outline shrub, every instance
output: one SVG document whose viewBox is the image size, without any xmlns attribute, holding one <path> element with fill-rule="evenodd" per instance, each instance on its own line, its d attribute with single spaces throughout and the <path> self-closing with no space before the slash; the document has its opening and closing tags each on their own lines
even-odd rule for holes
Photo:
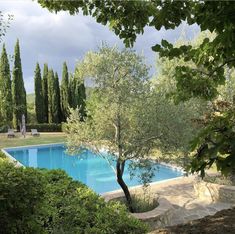
<svg viewBox="0 0 235 234">
<path fill-rule="evenodd" d="M 26 129 L 27 131 L 31 131 L 31 129 L 36 129 L 40 132 L 61 132 L 62 130 L 62 124 L 50 123 L 51 124 L 47 123 L 44 123 L 40 124 L 26 124 Z"/>
<path fill-rule="evenodd" d="M 0 198 L 0 226 L 2 231 L 3 229 L 5 234 L 24 233 L 43 233 L 43 231 L 39 221 L 39 217 L 38 212 L 41 208 L 46 191 L 44 186 L 45 182 L 44 178 L 40 176 L 40 172 L 34 170 L 30 168 L 24 169 L 23 167 L 15 168 L 13 164 L 5 162 L 0 163 L 0 189 L 1 193 Z"/>
<path fill-rule="evenodd" d="M 0 128 L 0 133 L 4 133 L 7 132 L 8 128 L 9 128 L 8 125 L 1 125 Z"/>
<path fill-rule="evenodd" d="M 6 159 L 6 155 L 0 150 L 0 158 L 5 159 Z"/>
<path fill-rule="evenodd" d="M 10 163 L 2 162 L 0 166 L 0 226 L 5 234 L 16 233 L 77 233 L 95 234 L 128 233 L 144 234 L 147 230 L 145 225 L 136 219 L 130 216 L 125 207 L 115 202 L 107 203 L 95 193 L 79 182 L 75 181 L 68 177 L 64 171 L 58 170 L 51 170 L 16 167 Z"/>
<path fill-rule="evenodd" d="M 10 162 L 9 161 L 9 160 L 7 156 L 0 150 L 0 163 L 6 161 Z M 1 198 L 1 194 L 0 196 Z"/>
</svg>

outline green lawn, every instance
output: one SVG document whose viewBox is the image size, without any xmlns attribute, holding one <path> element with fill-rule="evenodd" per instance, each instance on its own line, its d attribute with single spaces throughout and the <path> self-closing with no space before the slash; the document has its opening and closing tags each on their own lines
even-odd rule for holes
<svg viewBox="0 0 235 234">
<path fill-rule="evenodd" d="M 65 134 L 61 133 L 40 133 L 40 136 L 38 137 L 33 137 L 29 134 L 31 133 L 27 133 L 26 138 L 23 138 L 21 134 L 19 133 L 17 133 L 15 138 L 7 138 L 6 134 L 0 134 L 0 148 L 13 147 L 22 146 L 31 145 L 55 143 L 60 143 L 66 141 L 66 139 Z"/>
</svg>

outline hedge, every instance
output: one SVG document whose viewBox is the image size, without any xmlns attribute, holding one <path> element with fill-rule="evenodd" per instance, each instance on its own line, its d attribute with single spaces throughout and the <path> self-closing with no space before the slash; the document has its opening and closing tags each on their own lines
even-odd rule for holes
<svg viewBox="0 0 235 234">
<path fill-rule="evenodd" d="M 82 234 L 123 234 L 132 233 L 139 234 L 146 233 L 147 229 L 146 225 L 129 215 L 125 207 L 116 202 L 107 203 L 101 197 L 81 183 L 73 180 L 62 170 L 50 170 L 29 168 L 17 167 L 11 163 L 7 162 L 0 162 L 0 230 L 4 230 L 4 234 L 40 234 L 59 233 Z"/>
<path fill-rule="evenodd" d="M 36 129 L 40 132 L 62 132 L 62 124 L 50 123 L 51 124 L 47 123 L 42 123 L 44 124 L 26 124 L 26 131 L 31 131 L 31 129 Z"/>
</svg>

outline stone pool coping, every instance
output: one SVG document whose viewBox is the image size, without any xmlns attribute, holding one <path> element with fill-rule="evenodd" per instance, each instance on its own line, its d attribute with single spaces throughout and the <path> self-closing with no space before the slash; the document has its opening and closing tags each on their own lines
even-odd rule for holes
<svg viewBox="0 0 235 234">
<path fill-rule="evenodd" d="M 44 147 L 42 146 L 58 145 L 64 145 L 65 143 L 66 142 L 62 142 L 58 143 L 51 143 L 41 144 L 31 145 L 21 146 L 7 147 L 2 148 L 2 152 L 3 150 L 6 151 L 4 150 L 15 149 L 19 149 L 33 147 L 39 147 L 37 146 L 42 147 L 40 146 Z"/>
<path fill-rule="evenodd" d="M 117 189 L 119 190 L 115 190 L 108 192 L 102 193 L 101 196 L 107 201 L 112 199 L 117 198 L 121 196 L 121 193 L 123 196 L 123 193 L 122 189 Z M 151 187 L 154 187 L 156 185 L 168 183 L 172 181 L 172 182 L 180 180 L 186 178 L 186 176 L 182 175 L 184 176 L 174 177 L 176 178 L 167 179 L 159 181 L 149 183 L 150 188 Z M 129 187 L 130 192 L 131 191 L 135 190 L 139 190 L 143 188 L 143 185 L 135 185 L 137 186 L 133 186 Z"/>
</svg>

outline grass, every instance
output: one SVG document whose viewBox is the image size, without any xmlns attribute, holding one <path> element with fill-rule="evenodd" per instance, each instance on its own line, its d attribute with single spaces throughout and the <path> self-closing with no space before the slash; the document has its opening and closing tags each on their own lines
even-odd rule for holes
<svg viewBox="0 0 235 234">
<path fill-rule="evenodd" d="M 40 133 L 40 136 L 38 137 L 34 137 L 29 134 L 31 133 L 27 133 L 26 138 L 22 138 L 24 137 L 19 133 L 17 133 L 15 138 L 7 138 L 6 134 L 0 134 L 0 149 L 10 147 L 24 146 L 31 145 L 43 144 L 56 143 L 60 143 L 66 141 L 66 139 L 65 134 L 61 133 Z"/>
</svg>

